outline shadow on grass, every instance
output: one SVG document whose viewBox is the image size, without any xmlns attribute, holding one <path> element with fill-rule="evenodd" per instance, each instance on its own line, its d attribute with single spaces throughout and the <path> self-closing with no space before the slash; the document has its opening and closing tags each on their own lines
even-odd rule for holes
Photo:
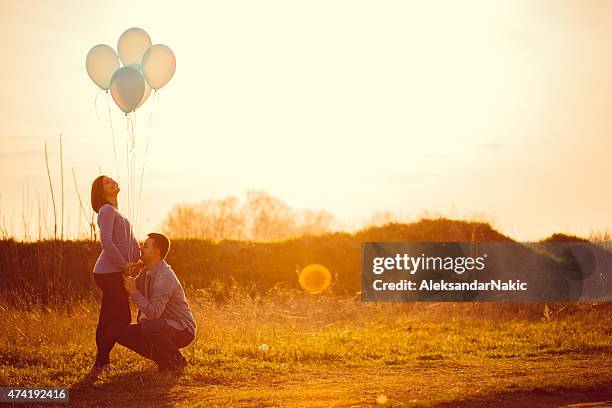
<svg viewBox="0 0 612 408">
<path fill-rule="evenodd" d="M 154 369 L 141 370 L 111 376 L 104 381 L 91 385 L 81 382 L 74 384 L 70 389 L 70 404 L 78 406 L 91 407 L 111 406 L 124 408 L 134 406 L 144 406 L 167 407 L 174 406 L 176 402 L 171 402 L 170 391 L 178 380 L 179 376 L 175 374 L 161 373 Z"/>
<path fill-rule="evenodd" d="M 612 383 L 605 383 L 589 387 L 583 388 L 569 388 L 565 387 L 555 388 L 539 389 L 527 391 L 517 391 L 497 393 L 482 396 L 482 397 L 458 400 L 452 402 L 436 405 L 437 408 L 464 407 L 475 408 L 494 407 L 531 407 L 535 408 L 556 407 L 562 407 L 577 404 L 597 403 L 606 401 L 612 405 Z"/>
</svg>

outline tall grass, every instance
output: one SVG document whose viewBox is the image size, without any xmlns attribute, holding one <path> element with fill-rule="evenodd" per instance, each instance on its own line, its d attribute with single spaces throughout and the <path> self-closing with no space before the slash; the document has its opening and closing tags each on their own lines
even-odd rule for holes
<svg viewBox="0 0 612 408">
<path fill-rule="evenodd" d="M 217 295 L 222 298 L 235 282 L 252 287 L 252 292 L 260 292 L 277 287 L 300 289 L 296 273 L 308 264 L 317 263 L 324 264 L 333 274 L 333 284 L 329 291 L 333 295 L 352 297 L 360 292 L 360 242 L 384 241 L 425 242 L 447 241 L 466 242 L 507 242 L 511 239 L 493 230 L 488 224 L 442 219 L 431 220 L 425 219 L 412 224 L 389 224 L 383 227 L 371 227 L 353 234 L 343 233 L 332 233 L 319 236 L 306 236 L 282 241 L 268 242 L 236 241 L 217 241 L 193 239 L 173 240 L 168 260 L 185 288 L 194 289 L 210 288 L 219 285 L 225 289 Z M 96 292 L 90 273 L 102 248 L 96 241 L 59 241 L 19 242 L 12 240 L 2 240 L 0 244 L 0 290 L 18 297 L 21 292 L 45 302 L 85 298 Z M 555 240 L 564 240 L 563 236 L 556 236 Z"/>
<path fill-rule="evenodd" d="M 57 238 L 57 211 L 55 197 L 52 180 L 49 164 L 48 153 L 48 149 L 47 142 L 45 142 L 45 162 L 47 173 L 53 208 L 53 216 L 54 224 L 53 235 L 53 239 L 56 240 Z"/>
<path fill-rule="evenodd" d="M 283 241 L 269 242 L 235 241 L 217 241 L 190 239 L 173 241 L 168 260 L 186 287 L 203 288 L 210 286 L 214 280 L 228 285 L 234 280 L 254 285 L 261 289 L 268 289 L 278 284 L 298 288 L 297 271 L 312 263 L 323 263 L 334 273 L 334 285 L 331 289 L 332 293 L 352 296 L 360 290 L 360 243 L 364 241 L 412 241 L 447 240 L 466 241 L 474 236 L 480 240 L 510 240 L 491 229 L 488 225 L 446 220 L 423 220 L 413 225 L 391 225 L 379 228 L 372 228 L 353 234 L 335 233 L 318 236 L 306 236 Z M 86 296 L 92 291 L 91 272 L 101 250 L 99 243 L 91 241 L 67 241 L 51 240 L 35 242 L 6 241 L 0 241 L 0 290 L 24 290 L 42 299 L 75 298 Z"/>
</svg>

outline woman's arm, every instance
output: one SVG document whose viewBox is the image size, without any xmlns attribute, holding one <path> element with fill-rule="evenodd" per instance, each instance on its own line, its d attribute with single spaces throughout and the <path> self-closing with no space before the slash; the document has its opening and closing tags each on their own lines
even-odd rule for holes
<svg viewBox="0 0 612 408">
<path fill-rule="evenodd" d="M 100 241 L 103 248 L 107 253 L 112 263 L 119 268 L 124 269 L 128 264 L 127 260 L 123 257 L 112 239 L 113 229 L 115 214 L 115 209 L 109 205 L 104 205 L 100 208 L 97 220 L 100 231 Z"/>
</svg>

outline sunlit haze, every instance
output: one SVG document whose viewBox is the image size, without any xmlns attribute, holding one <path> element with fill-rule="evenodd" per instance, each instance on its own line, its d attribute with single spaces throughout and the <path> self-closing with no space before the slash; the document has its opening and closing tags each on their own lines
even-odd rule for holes
<svg viewBox="0 0 612 408">
<path fill-rule="evenodd" d="M 101 172 L 117 178 L 122 186 L 119 207 L 126 206 L 126 117 L 91 81 L 85 69 L 85 56 L 91 47 L 102 42 L 116 48 L 119 35 L 128 27 L 142 27 L 154 41 L 172 47 L 178 67 L 172 81 L 137 111 L 135 132 L 139 158 L 150 140 L 141 195 L 137 203 L 139 236 L 157 227 L 174 204 L 233 196 L 243 199 L 249 190 L 264 190 L 296 209 L 324 209 L 334 214 L 345 229 L 355 228 L 377 211 L 391 211 L 413 220 L 425 212 L 456 218 L 481 218 L 515 239 L 538 239 L 554 232 L 585 234 L 612 227 L 612 192 L 609 181 L 612 140 L 612 2 L 592 1 L 352 1 L 164 2 L 0 1 L 2 64 L 0 68 L 0 215 L 16 235 L 22 234 L 24 213 L 36 223 L 40 207 L 51 208 L 43 145 L 47 141 L 56 199 L 59 193 L 59 133 L 63 134 L 67 236 L 85 231 L 73 182 L 73 168 L 88 213 L 90 182 Z M 120 151 L 115 161 L 112 134 Z M 114 133 L 110 133 L 109 102 Z"/>
</svg>

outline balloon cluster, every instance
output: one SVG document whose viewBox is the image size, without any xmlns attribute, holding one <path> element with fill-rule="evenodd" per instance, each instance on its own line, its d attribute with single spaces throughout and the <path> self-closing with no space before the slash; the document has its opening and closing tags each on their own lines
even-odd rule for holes
<svg viewBox="0 0 612 408">
<path fill-rule="evenodd" d="M 152 89 L 157 91 L 170 81 L 176 69 L 176 60 L 173 52 L 168 46 L 161 44 L 152 45 L 150 37 L 143 29 L 135 27 L 127 30 L 120 36 L 117 46 L 118 55 L 112 47 L 105 44 L 95 45 L 88 53 L 86 59 L 86 68 L 89 76 L 97 86 L 106 91 L 110 90 L 113 99 L 119 108 L 127 114 L 136 110 L 146 101 L 150 94 Z M 124 65 L 120 68 L 120 61 Z"/>
</svg>

